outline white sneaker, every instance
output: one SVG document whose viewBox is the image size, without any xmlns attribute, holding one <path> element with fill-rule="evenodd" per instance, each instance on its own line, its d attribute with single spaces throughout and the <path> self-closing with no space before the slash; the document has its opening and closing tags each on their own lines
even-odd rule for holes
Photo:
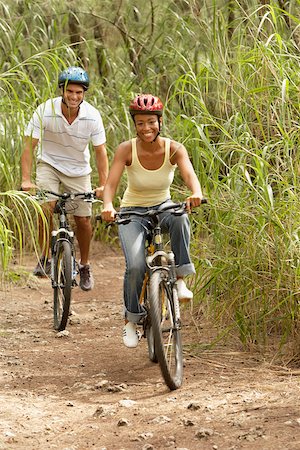
<svg viewBox="0 0 300 450">
<path fill-rule="evenodd" d="M 131 322 L 129 322 L 124 326 L 123 331 L 123 341 L 125 346 L 131 348 L 137 347 L 139 340 L 139 338 L 136 324 Z"/>
<path fill-rule="evenodd" d="M 193 292 L 188 289 L 183 279 L 179 278 L 176 282 L 178 294 L 178 297 L 179 301 L 190 301 L 193 297 Z"/>
</svg>

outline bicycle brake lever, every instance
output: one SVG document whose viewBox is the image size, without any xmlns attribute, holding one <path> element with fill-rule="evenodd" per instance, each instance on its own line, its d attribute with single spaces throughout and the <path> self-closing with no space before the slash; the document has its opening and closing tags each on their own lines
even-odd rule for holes
<svg viewBox="0 0 300 450">
<path fill-rule="evenodd" d="M 172 212 L 172 215 L 179 216 L 184 214 L 187 213 L 187 210 L 183 208 L 179 210 L 177 210 Z"/>
<path fill-rule="evenodd" d="M 129 218 L 124 218 L 122 219 L 118 219 L 118 220 L 117 224 L 120 225 L 126 224 L 130 223 L 131 219 Z"/>
</svg>

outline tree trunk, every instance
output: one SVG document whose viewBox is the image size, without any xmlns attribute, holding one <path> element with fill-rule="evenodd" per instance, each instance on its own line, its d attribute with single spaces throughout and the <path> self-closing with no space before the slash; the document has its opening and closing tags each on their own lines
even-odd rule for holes
<svg viewBox="0 0 300 450">
<path fill-rule="evenodd" d="M 68 18 L 69 30 L 70 41 L 72 45 L 72 47 L 77 57 L 77 58 L 85 69 L 87 68 L 87 59 L 84 53 L 82 44 L 84 41 L 80 33 L 81 29 L 79 20 L 74 11 L 72 7 L 70 7 Z"/>
<path fill-rule="evenodd" d="M 104 44 L 104 35 L 103 30 L 99 22 L 100 21 L 97 21 L 94 26 L 94 37 L 96 42 L 96 46 L 95 50 L 98 69 L 99 76 L 103 79 L 103 84 L 105 87 L 108 83 L 108 79 L 107 79 L 109 71 L 109 67 L 107 61 Z"/>
</svg>

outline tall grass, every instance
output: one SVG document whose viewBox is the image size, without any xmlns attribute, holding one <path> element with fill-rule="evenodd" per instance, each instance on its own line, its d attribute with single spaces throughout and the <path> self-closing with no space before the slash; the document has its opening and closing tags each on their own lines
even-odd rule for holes
<svg viewBox="0 0 300 450">
<path fill-rule="evenodd" d="M 39 249 L 37 245 L 37 232 L 39 219 L 43 221 L 47 231 L 47 224 L 46 219 L 38 202 L 29 194 L 17 191 L 7 191 L 5 192 L 0 192 L 0 271 L 2 279 L 5 279 L 6 275 L 9 271 L 11 261 L 13 257 L 22 257 L 22 251 L 25 247 L 25 242 L 30 237 L 31 247 L 38 257 Z M 16 253 L 18 250 L 18 256 Z M 28 241 L 27 246 L 28 249 Z"/>
<path fill-rule="evenodd" d="M 283 17 L 278 8 L 268 5 L 263 9 L 255 10 L 236 26 L 231 42 L 221 39 L 210 39 L 213 44 L 212 54 L 196 73 L 185 56 L 181 56 L 187 70 L 170 88 L 168 103 L 168 113 L 172 117 L 176 101 L 182 105 L 183 112 L 176 116 L 174 132 L 183 124 L 180 131 L 184 136 L 199 177 L 209 198 L 209 207 L 205 207 L 205 213 L 199 213 L 199 223 L 195 230 L 193 251 L 195 259 L 198 263 L 195 290 L 199 305 L 205 303 L 216 324 L 227 326 L 229 334 L 237 333 L 244 346 L 265 345 L 269 336 L 277 335 L 281 345 L 294 338 L 298 328 L 299 274 L 299 245 L 300 215 L 298 170 L 299 166 L 298 146 L 299 84 L 299 53 L 297 44 L 284 30 Z M 221 19 L 219 13 L 214 22 L 219 24 Z"/>
</svg>

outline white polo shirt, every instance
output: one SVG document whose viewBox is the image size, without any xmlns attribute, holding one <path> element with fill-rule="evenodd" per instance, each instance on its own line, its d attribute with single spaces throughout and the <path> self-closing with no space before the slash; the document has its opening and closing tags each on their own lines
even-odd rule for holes
<svg viewBox="0 0 300 450">
<path fill-rule="evenodd" d="M 98 110 L 84 100 L 80 106 L 79 114 L 71 125 L 62 114 L 61 106 L 62 96 L 49 100 L 38 106 L 27 126 L 25 132 L 25 136 L 32 136 L 32 138 L 39 139 L 39 143 L 37 153 L 37 159 L 46 162 L 61 172 L 68 176 L 73 177 L 83 176 L 91 173 L 89 143 L 90 141 L 95 147 L 106 142 L 105 132 L 101 116 Z"/>
</svg>

